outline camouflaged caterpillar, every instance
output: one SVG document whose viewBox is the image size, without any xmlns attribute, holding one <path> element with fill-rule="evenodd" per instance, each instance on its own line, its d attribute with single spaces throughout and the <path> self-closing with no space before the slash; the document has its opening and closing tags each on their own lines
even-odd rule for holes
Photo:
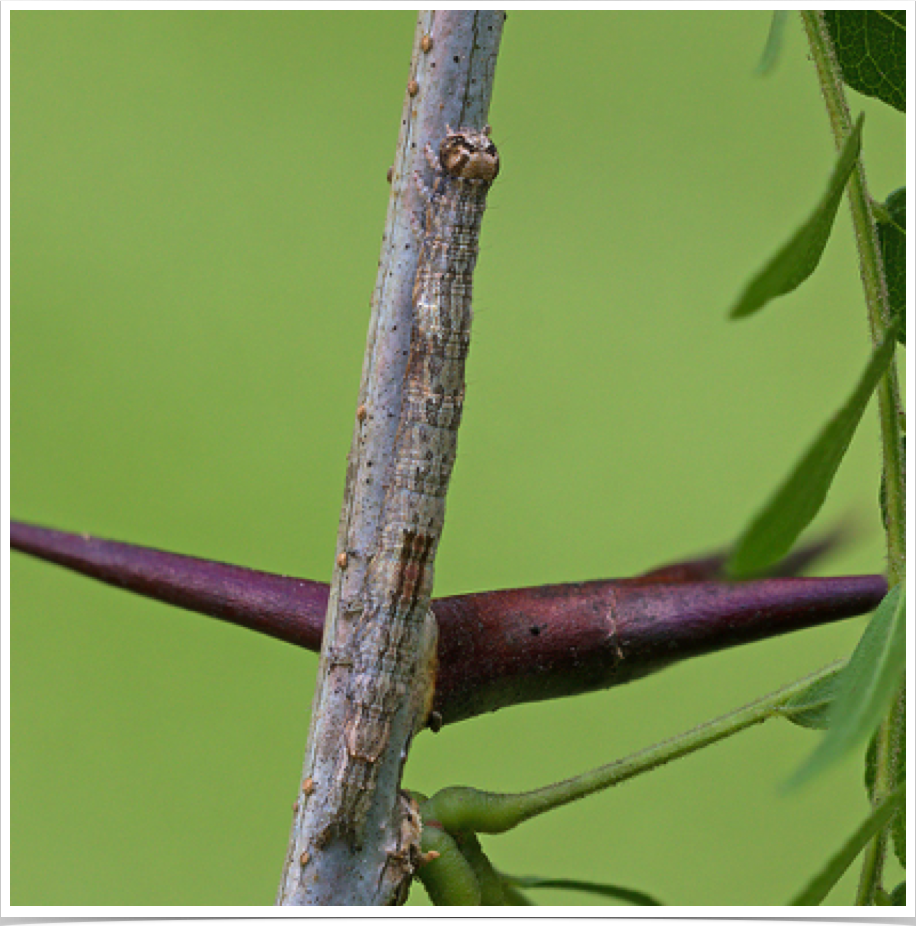
<svg viewBox="0 0 916 926">
<path fill-rule="evenodd" d="M 433 582 L 433 562 L 443 526 L 446 492 L 453 465 L 465 391 L 464 372 L 470 337 L 472 278 L 478 252 L 478 239 L 488 191 L 499 170 L 499 156 L 486 128 L 483 132 L 448 130 L 437 155 L 428 144 L 425 155 L 436 176 L 431 190 L 416 178 L 425 206 L 425 225 L 418 231 L 421 245 L 414 287 L 411 341 L 390 483 L 385 500 L 384 528 L 379 549 L 368 572 L 364 608 L 356 626 L 343 732 L 341 771 L 335 783 L 337 811 L 333 828 L 358 845 L 377 777 L 377 762 L 389 740 L 392 720 L 409 693 L 422 625 L 429 608 Z"/>
</svg>

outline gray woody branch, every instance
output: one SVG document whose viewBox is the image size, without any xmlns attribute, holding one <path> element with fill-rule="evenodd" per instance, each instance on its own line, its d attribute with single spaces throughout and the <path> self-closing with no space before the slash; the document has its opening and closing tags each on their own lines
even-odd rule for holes
<svg viewBox="0 0 916 926">
<path fill-rule="evenodd" d="M 447 127 L 482 127 L 486 121 L 504 15 L 501 11 L 420 11 L 392 176 L 392 188 L 371 315 L 329 601 L 302 780 L 277 905 L 390 905 L 403 899 L 413 869 L 412 855 L 419 840 L 419 820 L 399 791 L 403 763 L 422 707 L 430 698 L 434 680 L 423 668 L 413 677 L 411 694 L 395 718 L 387 748 L 379 758 L 377 783 L 365 823 L 366 837 L 360 846 L 332 834 L 336 811 L 334 782 L 342 769 L 341 731 L 346 707 L 347 669 L 338 656 L 349 651 L 349 621 L 342 619 L 349 602 L 358 600 L 382 532 L 387 462 L 392 459 L 399 419 L 411 328 L 412 294 L 419 253 L 410 218 L 417 204 L 413 173 L 423 169 L 423 146 L 444 136 Z M 423 649 L 434 655 L 437 625 L 428 616 Z"/>
</svg>

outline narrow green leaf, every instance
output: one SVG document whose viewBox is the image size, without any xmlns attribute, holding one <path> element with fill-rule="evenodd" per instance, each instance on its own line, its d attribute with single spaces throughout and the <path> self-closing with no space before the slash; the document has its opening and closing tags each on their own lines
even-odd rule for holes
<svg viewBox="0 0 916 926">
<path fill-rule="evenodd" d="M 741 318 L 754 313 L 771 300 L 794 290 L 814 272 L 825 249 L 846 184 L 854 168 L 860 151 L 863 117 L 860 116 L 839 154 L 824 195 L 808 219 L 752 280 L 747 286 L 730 313 L 730 318 Z"/>
<path fill-rule="evenodd" d="M 893 317 L 899 323 L 898 340 L 905 344 L 906 335 L 905 320 L 906 286 L 906 223 L 905 188 L 900 188 L 889 195 L 877 225 L 878 234 L 886 277 L 890 309 Z"/>
<path fill-rule="evenodd" d="M 895 333 L 891 332 L 873 354 L 854 391 L 845 404 L 829 422 L 783 484 L 771 498 L 739 539 L 727 565 L 727 571 L 733 577 L 752 574 L 776 562 L 788 553 L 797 538 L 816 516 L 826 497 L 831 484 L 875 387 L 891 361 L 895 347 Z"/>
<path fill-rule="evenodd" d="M 766 44 L 755 72 L 758 76 L 763 76 L 771 72 L 775 67 L 781 55 L 784 44 L 785 29 L 790 11 L 784 10 L 778 10 L 773 12 Z"/>
<path fill-rule="evenodd" d="M 892 815 L 897 812 L 904 798 L 906 788 L 902 786 L 889 796 L 887 800 L 870 815 L 859 827 L 836 854 L 831 858 L 823 870 L 791 901 L 789 905 L 820 905 L 851 864 L 872 838 L 885 826 Z"/>
<path fill-rule="evenodd" d="M 905 611 L 905 590 L 900 583 L 890 590 L 876 610 L 849 661 L 840 674 L 840 686 L 830 710 L 828 724 L 831 732 L 826 738 L 849 744 L 846 748 L 852 748 L 869 736 L 886 713 L 892 699 L 897 693 L 905 677 L 906 644 Z"/>
<path fill-rule="evenodd" d="M 844 81 L 851 87 L 861 93 L 878 98 L 901 111 L 905 111 L 906 93 L 906 15 L 904 10 L 827 10 L 824 15 Z"/>
<path fill-rule="evenodd" d="M 891 897 L 892 905 L 906 906 L 906 882 L 902 882 L 891 892 Z"/>
<path fill-rule="evenodd" d="M 841 669 L 833 673 L 817 680 L 806 689 L 787 701 L 780 711 L 789 721 L 803 727 L 811 729 L 827 729 L 829 708 L 835 698 Z"/>
<path fill-rule="evenodd" d="M 904 681 L 906 656 L 905 611 L 905 595 L 900 584 L 889 591 L 877 609 L 846 666 L 840 674 L 836 696 L 828 712 L 828 730 L 818 747 L 792 778 L 790 784 L 796 785 L 806 781 L 857 746 L 872 733 L 887 712 L 890 702 Z"/>
<path fill-rule="evenodd" d="M 518 888 L 549 888 L 579 891 L 624 901 L 629 904 L 642 906 L 655 905 L 664 905 L 646 893 L 614 885 L 610 885 L 574 879 L 515 876 L 503 874 L 501 876 L 508 885 Z"/>
</svg>

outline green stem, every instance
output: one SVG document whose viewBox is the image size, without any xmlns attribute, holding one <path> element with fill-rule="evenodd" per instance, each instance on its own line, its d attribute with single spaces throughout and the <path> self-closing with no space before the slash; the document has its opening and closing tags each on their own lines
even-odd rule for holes
<svg viewBox="0 0 916 926">
<path fill-rule="evenodd" d="M 479 883 L 481 895 L 480 905 L 485 906 L 510 905 L 510 899 L 506 895 L 504 888 L 503 880 L 500 875 L 493 867 L 475 834 L 465 834 L 457 842 L 459 848 Z"/>
<path fill-rule="evenodd" d="M 875 808 L 869 816 L 828 862 L 823 871 L 816 876 L 802 892 L 791 901 L 789 905 L 820 905 L 828 894 L 862 850 L 865 845 L 874 841 L 874 835 L 885 829 L 895 814 L 899 812 L 904 803 L 906 784 L 902 783 L 888 795 L 887 800 L 879 807 Z"/>
<path fill-rule="evenodd" d="M 420 806 L 425 824 L 435 822 L 450 833 L 497 833 L 504 832 L 533 817 L 645 773 L 776 716 L 786 716 L 786 702 L 815 682 L 835 672 L 842 662 L 838 662 L 726 715 L 628 757 L 538 790 L 520 794 L 496 794 L 463 787 L 445 788 Z"/>
<path fill-rule="evenodd" d="M 905 574 L 905 490 L 901 427 L 904 417 L 897 378 L 896 366 L 893 362 L 877 387 L 886 490 L 888 578 L 891 587 L 904 580 Z M 861 155 L 847 187 L 858 250 L 860 269 L 872 339 L 876 344 L 882 340 L 891 322 L 886 281 L 871 199 L 868 194 L 864 168 Z M 840 147 L 853 127 L 839 66 L 822 11 L 802 11 L 801 15 L 814 61 L 836 145 Z M 873 905 L 881 881 L 887 834 L 885 829 L 874 838 L 865 852 L 856 905 Z M 875 807 L 886 799 L 891 778 L 889 766 L 891 731 L 890 720 L 885 720 L 877 734 Z"/>
<path fill-rule="evenodd" d="M 424 853 L 435 852 L 438 856 L 419 867 L 418 876 L 435 906 L 481 905 L 481 888 L 478 879 L 469 863 L 452 837 L 441 829 L 424 825 L 421 838 L 421 849 Z"/>
<path fill-rule="evenodd" d="M 903 411 L 897 379 L 896 366 L 891 365 L 877 388 L 887 496 L 887 533 L 889 584 L 893 586 L 903 579 L 905 570 L 905 498 L 904 465 L 901 449 L 901 426 Z M 860 269 L 872 339 L 876 345 L 883 340 L 891 321 L 883 263 L 861 155 L 847 187 L 859 256 Z M 821 11 L 802 11 L 801 15 L 808 37 L 836 146 L 840 148 L 852 129 L 852 121 L 832 43 Z"/>
<path fill-rule="evenodd" d="M 904 779 L 901 766 L 902 756 L 901 744 L 905 735 L 905 709 L 906 695 L 904 686 L 895 698 L 890 713 L 876 733 L 875 740 L 875 776 L 871 796 L 873 808 L 881 806 Z M 887 850 L 887 826 L 871 843 L 863 857 L 863 864 L 857 894 L 856 905 L 879 905 L 883 890 L 880 882 L 883 865 Z"/>
<path fill-rule="evenodd" d="M 855 903 L 858 907 L 875 905 L 877 894 L 881 887 L 882 875 L 887 843 L 887 829 L 883 828 L 869 843 L 864 853 Z M 890 784 L 890 773 L 889 764 L 891 727 L 886 717 L 876 732 L 876 764 L 872 803 L 873 807 L 877 808 L 887 796 Z"/>
</svg>

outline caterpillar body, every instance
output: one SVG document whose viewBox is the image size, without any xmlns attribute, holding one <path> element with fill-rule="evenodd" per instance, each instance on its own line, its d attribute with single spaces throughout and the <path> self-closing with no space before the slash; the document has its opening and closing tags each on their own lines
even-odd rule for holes
<svg viewBox="0 0 916 926">
<path fill-rule="evenodd" d="M 341 747 L 345 752 L 340 767 L 334 829 L 358 845 L 376 781 L 378 760 L 389 741 L 392 720 L 407 697 L 416 666 L 420 631 L 429 607 L 433 581 L 433 564 L 443 525 L 446 493 L 455 457 L 457 431 L 461 418 L 465 391 L 464 372 L 470 337 L 472 278 L 478 252 L 478 240 L 487 194 L 499 170 L 499 156 L 486 131 L 448 131 L 436 154 L 428 145 L 425 152 L 436 177 L 430 189 L 416 178 L 426 207 L 414 287 L 410 348 L 389 485 L 386 492 L 381 543 L 368 570 L 362 608 L 354 634 Z"/>
</svg>

